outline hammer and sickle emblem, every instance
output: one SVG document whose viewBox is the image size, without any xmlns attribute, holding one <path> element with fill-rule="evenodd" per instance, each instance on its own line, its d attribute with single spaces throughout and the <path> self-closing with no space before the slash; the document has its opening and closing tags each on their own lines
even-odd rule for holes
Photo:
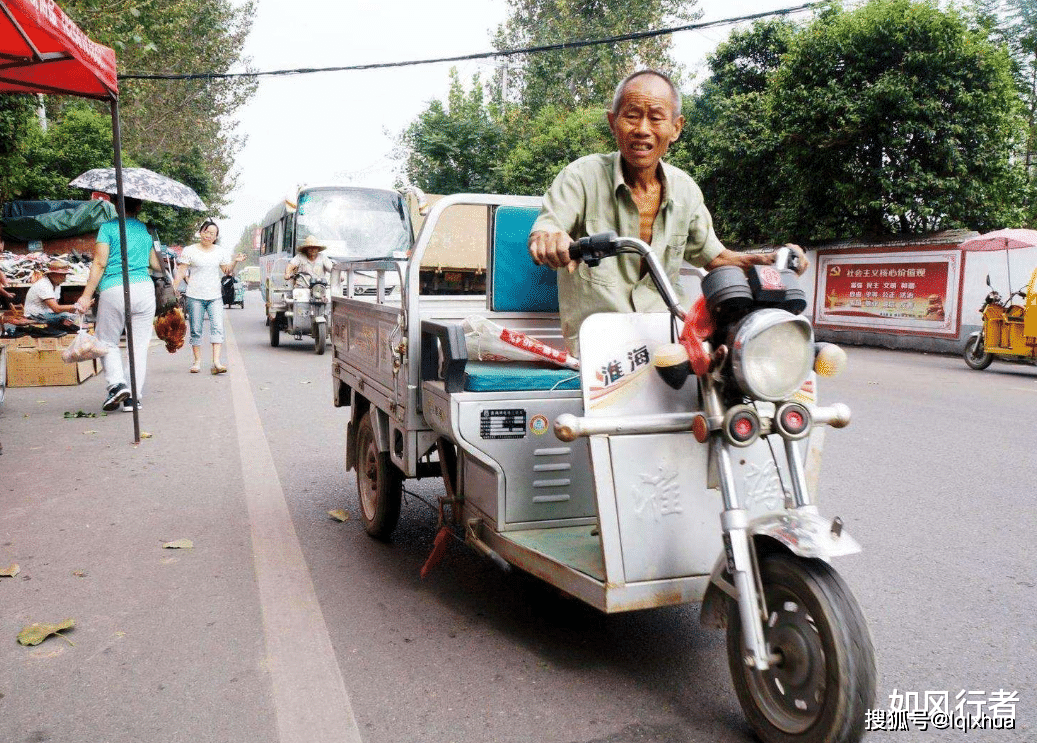
<svg viewBox="0 0 1037 743">
<path fill-rule="evenodd" d="M 841 276 L 841 266 L 837 265 L 832 265 L 829 270 L 829 276 Z"/>
</svg>

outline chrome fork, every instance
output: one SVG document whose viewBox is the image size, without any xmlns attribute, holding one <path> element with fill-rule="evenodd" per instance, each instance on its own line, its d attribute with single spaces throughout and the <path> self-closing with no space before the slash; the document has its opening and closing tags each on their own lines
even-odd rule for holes
<svg viewBox="0 0 1037 743">
<path fill-rule="evenodd" d="M 762 672 L 771 666 L 771 655 L 764 636 L 764 624 L 766 614 L 761 585 L 751 543 L 748 511 L 740 506 L 731 462 L 730 445 L 719 430 L 713 430 L 710 441 L 710 455 L 716 466 L 724 508 L 721 514 L 721 524 L 727 564 L 736 593 L 746 653 L 746 662 Z M 713 379 L 707 374 L 702 380 L 703 404 L 710 425 L 723 419 L 724 408 Z"/>
</svg>

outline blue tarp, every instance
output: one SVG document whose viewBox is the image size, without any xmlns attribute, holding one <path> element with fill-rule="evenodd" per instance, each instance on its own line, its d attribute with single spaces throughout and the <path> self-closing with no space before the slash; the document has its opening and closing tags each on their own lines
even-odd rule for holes
<svg viewBox="0 0 1037 743">
<path fill-rule="evenodd" d="M 101 224 L 116 217 L 116 209 L 111 203 L 100 200 L 85 201 L 16 201 L 4 203 L 2 212 L 3 217 L 0 223 L 4 237 L 14 240 L 26 241 L 76 236 L 97 231 Z"/>
</svg>

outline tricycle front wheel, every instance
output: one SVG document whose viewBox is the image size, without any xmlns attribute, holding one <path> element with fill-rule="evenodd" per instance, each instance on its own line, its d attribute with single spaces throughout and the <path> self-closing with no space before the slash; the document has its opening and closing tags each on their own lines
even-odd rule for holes
<svg viewBox="0 0 1037 743">
<path fill-rule="evenodd" d="M 383 541 L 388 541 L 399 519 L 402 495 L 402 472 L 391 462 L 388 452 L 379 452 L 374 433 L 372 415 L 368 411 L 359 422 L 357 433 L 357 485 L 361 516 L 365 529 L 370 536 Z"/>
<path fill-rule="evenodd" d="M 729 664 L 736 693 L 751 727 L 765 743 L 854 743 L 863 737 L 866 711 L 873 706 L 876 674 L 873 647 L 862 612 L 843 580 L 824 562 L 776 552 L 759 560 L 768 618 L 764 623 L 764 635 L 775 662 L 763 673 L 747 664 L 738 607 L 732 602 L 728 619 L 727 647 Z"/>
<path fill-rule="evenodd" d="M 280 342 L 280 319 L 278 315 L 272 318 L 268 317 L 269 335 L 270 347 L 278 347 Z"/>
<path fill-rule="evenodd" d="M 993 360 L 993 355 L 985 352 L 982 336 L 974 336 L 968 341 L 963 356 L 966 363 L 970 368 L 977 370 L 982 370 L 990 366 Z"/>
<path fill-rule="evenodd" d="M 317 324 L 315 329 L 314 344 L 314 350 L 316 355 L 323 355 L 326 349 L 327 335 L 327 328 L 326 324 L 322 322 Z"/>
</svg>

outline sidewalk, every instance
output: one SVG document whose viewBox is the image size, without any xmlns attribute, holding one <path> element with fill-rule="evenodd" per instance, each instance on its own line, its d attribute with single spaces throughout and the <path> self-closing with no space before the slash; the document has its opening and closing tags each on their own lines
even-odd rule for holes
<svg viewBox="0 0 1037 743">
<path fill-rule="evenodd" d="M 104 417 L 65 420 L 64 411 L 99 412 L 105 385 L 101 374 L 76 387 L 11 388 L 0 410 L 0 569 L 17 562 L 21 572 L 14 578 L 0 578 L 0 741 L 118 742 L 201 741 L 275 741 L 277 724 L 270 702 L 264 636 L 231 390 L 231 375 L 188 375 L 189 349 L 172 355 L 153 340 L 140 418 L 141 430 L 153 434 L 134 446 L 132 415 L 118 411 Z M 34 648 L 16 643 L 17 632 L 33 622 L 56 623 L 71 618 L 77 623 L 64 640 L 52 637 Z M 163 550 L 162 543 L 187 538 L 195 544 L 192 550 Z"/>
</svg>

